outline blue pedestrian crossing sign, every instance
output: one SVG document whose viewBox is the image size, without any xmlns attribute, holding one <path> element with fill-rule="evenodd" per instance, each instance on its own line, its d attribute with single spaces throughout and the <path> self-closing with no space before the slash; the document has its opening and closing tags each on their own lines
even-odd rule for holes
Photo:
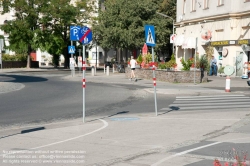
<svg viewBox="0 0 250 166">
<path fill-rule="evenodd" d="M 68 54 L 75 54 L 75 46 L 68 46 Z"/>
<path fill-rule="evenodd" d="M 78 41 L 79 39 L 78 33 L 79 33 L 81 27 L 79 26 L 70 26 L 70 40 L 73 41 Z"/>
<path fill-rule="evenodd" d="M 156 45 L 155 38 L 155 33 L 154 26 L 152 25 L 146 25 L 144 26 L 145 32 L 145 37 L 146 43 L 149 47 L 150 46 L 154 47 Z"/>
</svg>

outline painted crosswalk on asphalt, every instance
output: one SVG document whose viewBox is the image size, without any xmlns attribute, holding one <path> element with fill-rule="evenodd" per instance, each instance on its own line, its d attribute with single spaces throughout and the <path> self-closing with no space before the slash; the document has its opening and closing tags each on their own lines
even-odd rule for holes
<svg viewBox="0 0 250 166">
<path fill-rule="evenodd" d="M 169 108 L 167 109 L 165 108 L 160 110 L 170 110 L 168 109 L 177 110 L 185 110 L 210 109 L 226 109 L 245 108 L 250 108 L 250 97 L 248 97 L 244 95 L 215 95 L 211 96 L 182 96 L 176 97 L 176 99 L 173 104 L 169 105 Z"/>
</svg>

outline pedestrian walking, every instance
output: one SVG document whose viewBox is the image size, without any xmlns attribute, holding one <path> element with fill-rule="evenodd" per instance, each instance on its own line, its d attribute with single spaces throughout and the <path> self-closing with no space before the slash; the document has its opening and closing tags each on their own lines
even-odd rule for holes
<svg viewBox="0 0 250 166">
<path fill-rule="evenodd" d="M 214 56 L 213 54 L 211 61 L 210 62 L 210 69 L 209 76 L 215 75 L 216 77 L 217 75 L 217 61 Z"/>
<path fill-rule="evenodd" d="M 130 65 L 131 69 L 130 80 L 131 82 L 134 77 L 135 81 L 137 81 L 135 74 L 135 66 L 137 65 L 137 61 L 135 60 L 133 56 L 131 56 Z"/>
</svg>

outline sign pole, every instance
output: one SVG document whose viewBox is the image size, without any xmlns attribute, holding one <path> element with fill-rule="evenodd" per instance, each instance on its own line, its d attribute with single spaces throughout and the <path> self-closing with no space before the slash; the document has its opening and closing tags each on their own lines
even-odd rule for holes
<svg viewBox="0 0 250 166">
<path fill-rule="evenodd" d="M 85 27 L 82 27 L 79 31 L 78 35 L 79 37 L 79 41 L 83 44 L 82 51 L 82 56 L 83 54 L 82 61 L 82 71 L 83 69 L 82 80 L 83 96 L 83 123 L 85 123 L 85 111 L 86 113 L 85 106 L 85 102 L 86 104 L 85 97 L 86 80 L 85 78 L 86 66 L 85 48 L 85 45 L 91 42 L 92 40 L 92 32 L 89 28 L 84 26 Z"/>
<path fill-rule="evenodd" d="M 156 87 L 156 83 L 155 70 L 155 66 L 154 64 L 153 67 L 153 77 L 154 89 L 154 93 L 155 107 L 155 112 L 156 116 L 158 116 L 157 107 L 157 100 Z M 154 47 L 152 47 L 152 59 L 153 65 L 154 63 Z"/>
<path fill-rule="evenodd" d="M 85 60 L 85 46 L 83 43 L 83 47 L 82 51 L 83 55 L 82 60 L 82 67 L 83 73 L 82 77 L 83 77 L 82 81 L 83 95 L 83 124 L 85 121 L 85 86 L 86 88 L 85 74 L 86 68 L 85 63 L 86 65 Z"/>
<path fill-rule="evenodd" d="M 197 46 L 197 42 L 198 38 L 196 37 L 195 51 L 195 58 L 194 71 L 194 84 L 196 84 L 196 58 Z"/>
</svg>

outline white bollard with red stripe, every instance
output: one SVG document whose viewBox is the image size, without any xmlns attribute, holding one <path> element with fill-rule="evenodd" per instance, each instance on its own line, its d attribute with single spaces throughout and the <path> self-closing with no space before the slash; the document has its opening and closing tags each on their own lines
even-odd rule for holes
<svg viewBox="0 0 250 166">
<path fill-rule="evenodd" d="M 83 52 L 82 67 L 82 72 L 83 70 L 82 75 L 83 73 L 82 78 L 82 82 L 83 96 L 83 123 L 85 123 L 85 111 L 86 113 L 85 108 L 85 95 L 86 81 L 85 77 L 86 67 L 86 63 L 85 59 L 86 61 L 85 56 L 85 45 L 83 45 Z"/>
<path fill-rule="evenodd" d="M 156 81 L 155 70 L 155 66 L 154 64 L 152 69 L 153 71 L 153 78 L 154 92 L 155 105 L 155 109 L 156 117 L 158 115 L 157 106 L 157 101 L 156 88 Z"/>
<path fill-rule="evenodd" d="M 227 76 L 226 79 L 226 86 L 225 84 L 226 88 L 225 86 L 225 92 L 231 92 L 230 89 L 230 76 Z"/>
</svg>

